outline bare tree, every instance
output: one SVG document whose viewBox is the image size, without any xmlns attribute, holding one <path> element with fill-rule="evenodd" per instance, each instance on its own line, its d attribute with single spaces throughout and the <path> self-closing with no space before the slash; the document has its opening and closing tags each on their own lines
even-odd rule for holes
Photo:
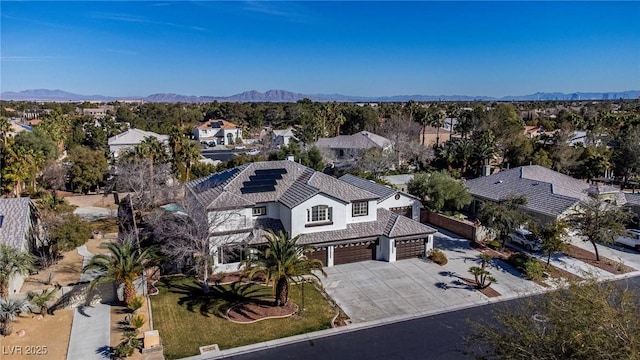
<svg viewBox="0 0 640 360">
<path fill-rule="evenodd" d="M 422 164 L 429 162 L 434 156 L 433 149 L 422 145 L 418 135 L 422 129 L 420 124 L 405 117 L 399 116 L 392 116 L 386 119 L 379 129 L 379 134 L 389 139 L 393 144 L 393 151 L 400 164 L 413 161 Z"/>
<path fill-rule="evenodd" d="M 137 209 L 142 210 L 151 208 L 158 203 L 166 203 L 175 198 L 179 189 L 171 171 L 171 164 L 167 163 L 161 163 L 154 166 L 153 178 L 150 178 L 148 170 L 148 159 L 136 158 L 128 159 L 124 158 L 114 167 L 113 174 L 113 190 L 120 192 L 131 192 L 133 205 Z"/>
<path fill-rule="evenodd" d="M 249 236 L 250 232 L 237 231 L 243 226 L 238 222 L 244 219 L 237 210 L 209 211 L 196 200 L 191 199 L 184 202 L 185 212 L 157 212 L 149 222 L 153 225 L 153 239 L 160 243 L 162 252 L 175 261 L 179 268 L 189 267 L 202 283 L 204 292 L 208 294 L 210 290 L 207 281 L 214 267 L 216 255 L 223 254 L 220 248 L 226 245 L 238 245 Z"/>
<path fill-rule="evenodd" d="M 66 183 L 68 170 L 64 165 L 56 161 L 49 161 L 45 166 L 42 171 L 41 178 L 45 186 L 52 191 L 54 201 L 57 195 L 57 190 L 62 189 Z"/>
</svg>

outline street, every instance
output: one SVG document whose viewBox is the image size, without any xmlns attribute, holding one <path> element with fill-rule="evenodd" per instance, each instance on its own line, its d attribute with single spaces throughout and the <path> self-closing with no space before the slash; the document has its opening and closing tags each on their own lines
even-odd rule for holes
<svg viewBox="0 0 640 360">
<path fill-rule="evenodd" d="M 227 357 L 227 359 L 241 360 L 258 359 L 264 360 L 273 359 L 346 359 L 353 360 L 364 359 L 473 359 L 472 351 L 478 351 L 477 347 L 466 344 L 464 338 L 470 334 L 469 327 L 472 322 L 490 321 L 494 312 L 517 308 L 518 303 L 524 299 L 516 299 L 508 301 L 407 321 L 360 330 L 276 347 L 265 350 Z M 620 286 L 627 287 L 640 294 L 640 277 L 614 281 Z"/>
</svg>

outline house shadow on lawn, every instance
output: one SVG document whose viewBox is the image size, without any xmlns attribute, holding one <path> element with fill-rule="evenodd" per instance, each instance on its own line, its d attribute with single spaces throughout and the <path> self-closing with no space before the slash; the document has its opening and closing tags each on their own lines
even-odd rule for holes
<svg viewBox="0 0 640 360">
<path fill-rule="evenodd" d="M 206 317 L 213 316 L 226 319 L 226 313 L 229 308 L 236 304 L 244 302 L 265 303 L 270 301 L 265 299 L 271 295 L 271 288 L 261 285 L 253 283 L 234 282 L 230 284 L 210 286 L 210 292 L 205 294 L 202 286 L 194 281 L 190 282 L 185 281 L 165 280 L 161 279 L 169 292 L 180 295 L 178 301 L 178 305 L 185 307 L 191 312 L 197 312 Z"/>
</svg>

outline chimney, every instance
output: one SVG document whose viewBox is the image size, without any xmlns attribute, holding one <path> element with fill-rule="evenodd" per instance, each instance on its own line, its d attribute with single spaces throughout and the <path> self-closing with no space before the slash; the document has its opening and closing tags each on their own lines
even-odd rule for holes
<svg viewBox="0 0 640 360">
<path fill-rule="evenodd" d="M 482 170 L 482 176 L 489 176 L 491 173 L 491 166 L 489 165 L 483 165 Z"/>
<path fill-rule="evenodd" d="M 289 154 L 288 156 L 287 154 L 287 160 L 290 161 L 295 162 L 295 156 L 293 154 Z"/>
</svg>

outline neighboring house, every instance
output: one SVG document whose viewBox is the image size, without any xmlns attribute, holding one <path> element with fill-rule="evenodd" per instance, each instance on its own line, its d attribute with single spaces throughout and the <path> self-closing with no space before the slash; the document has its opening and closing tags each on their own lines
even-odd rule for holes
<svg viewBox="0 0 640 360">
<path fill-rule="evenodd" d="M 195 140 L 208 143 L 213 142 L 218 145 L 229 145 L 237 143 L 242 140 L 242 128 L 239 126 L 225 120 L 210 120 L 201 124 L 194 128 L 194 136 Z"/>
<path fill-rule="evenodd" d="M 82 114 L 86 116 L 91 116 L 97 119 L 99 118 L 103 118 L 108 115 L 107 114 L 108 111 L 112 111 L 116 108 L 112 105 L 102 105 L 96 108 L 83 108 L 82 110 Z"/>
<path fill-rule="evenodd" d="M 382 176 L 381 178 L 386 181 L 392 184 L 396 188 L 402 192 L 408 193 L 407 187 L 409 182 L 414 178 L 414 174 L 401 174 L 399 175 L 394 175 Z"/>
<path fill-rule="evenodd" d="M 315 145 L 321 150 L 323 150 L 334 159 L 341 159 L 358 158 L 366 151 L 373 148 L 377 148 L 386 151 L 390 151 L 392 148 L 392 142 L 388 139 L 367 131 L 362 131 L 352 135 L 341 135 L 331 138 L 319 138 Z"/>
<path fill-rule="evenodd" d="M 272 145 L 279 148 L 281 146 L 288 146 L 291 141 L 297 141 L 293 131 L 293 127 L 289 127 L 289 128 L 281 130 L 272 130 Z"/>
<path fill-rule="evenodd" d="M 186 198 L 192 214 L 206 212 L 212 237 L 211 251 L 215 256 L 216 271 L 228 271 L 237 270 L 238 263 L 252 247 L 261 247 L 266 243 L 263 236 L 268 230 L 288 232 L 291 237 L 300 236 L 299 244 L 312 247 L 313 251 L 308 256 L 322 261 L 325 266 L 330 266 L 367 260 L 381 260 L 391 262 L 402 259 L 423 256 L 433 247 L 434 229 L 408 218 L 397 214 L 380 206 L 380 196 L 289 160 L 250 163 L 186 183 Z"/>
<path fill-rule="evenodd" d="M 14 248 L 23 252 L 32 252 L 36 246 L 37 236 L 36 230 L 38 225 L 37 210 L 29 198 L 24 197 L 20 198 L 12 198 L 4 199 L 0 198 L 0 243 Z M 25 279 L 25 276 L 14 276 L 9 281 L 9 293 L 12 294 L 19 291 Z"/>
<path fill-rule="evenodd" d="M 162 143 L 168 143 L 169 137 L 168 135 L 160 135 L 153 132 L 136 129 L 130 129 L 122 133 L 114 136 L 108 139 L 109 148 L 114 158 L 118 157 L 119 153 L 124 150 L 133 148 L 142 142 L 146 137 L 154 137 Z"/>
<path fill-rule="evenodd" d="M 435 127 L 429 126 L 425 126 L 422 132 L 422 139 L 420 139 L 421 143 L 429 147 L 433 147 L 436 143 L 438 139 L 439 146 L 451 140 L 451 132 L 443 127 L 442 126 L 439 130 Z"/>
<path fill-rule="evenodd" d="M 397 190 L 388 186 L 382 185 L 370 180 L 364 179 L 350 174 L 346 174 L 339 178 L 339 179 L 357 187 L 375 194 L 379 196 L 378 202 L 377 206 L 420 222 L 420 211 L 421 203 L 420 199 L 412 195 Z"/>
<path fill-rule="evenodd" d="M 590 193 L 620 205 L 625 203 L 624 195 L 617 189 L 610 186 L 596 186 L 538 165 L 530 165 L 501 171 L 491 175 L 469 180 L 465 183 L 474 199 L 471 207 L 474 212 L 479 210 L 479 202 L 486 201 L 498 201 L 512 195 L 522 195 L 527 199 L 527 203 L 523 208 L 528 214 L 544 223 L 550 222 L 563 217 L 570 213 L 582 201 L 588 201 Z"/>
</svg>

